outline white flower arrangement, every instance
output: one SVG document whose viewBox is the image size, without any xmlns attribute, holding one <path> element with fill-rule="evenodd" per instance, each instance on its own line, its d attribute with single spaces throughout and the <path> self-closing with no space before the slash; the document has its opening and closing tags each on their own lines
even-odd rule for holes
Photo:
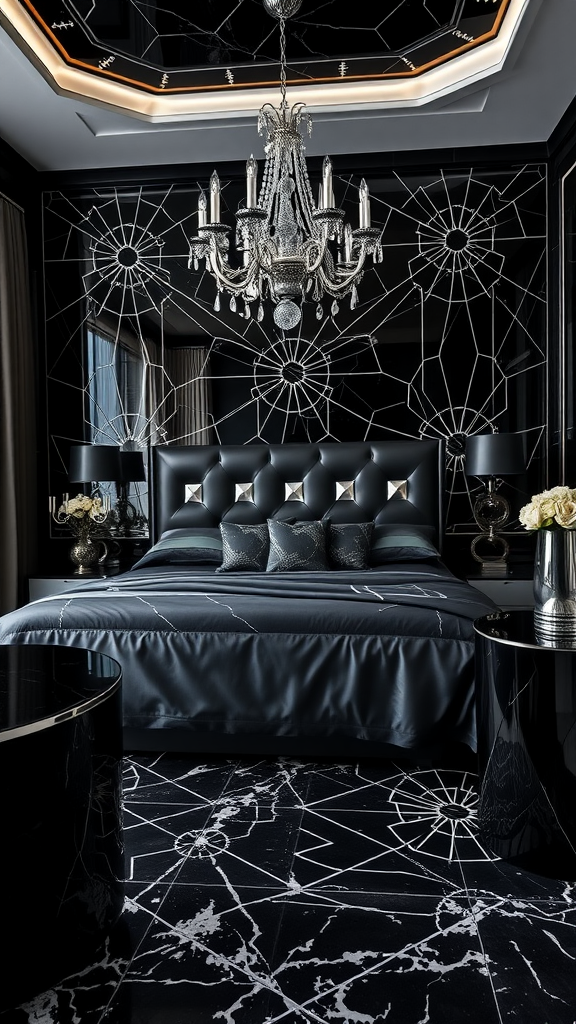
<svg viewBox="0 0 576 1024">
<path fill-rule="evenodd" d="M 65 500 L 58 510 L 58 514 L 64 516 L 70 516 L 76 519 L 84 519 L 88 518 L 94 521 L 100 521 L 105 513 L 101 498 L 97 496 L 91 497 L 79 494 L 74 498 Z"/>
<path fill-rule="evenodd" d="M 518 517 L 521 524 L 528 530 L 548 529 L 553 530 L 558 528 L 569 529 L 576 527 L 576 489 L 565 486 L 557 486 L 533 496 L 530 502 L 521 509 Z"/>
</svg>

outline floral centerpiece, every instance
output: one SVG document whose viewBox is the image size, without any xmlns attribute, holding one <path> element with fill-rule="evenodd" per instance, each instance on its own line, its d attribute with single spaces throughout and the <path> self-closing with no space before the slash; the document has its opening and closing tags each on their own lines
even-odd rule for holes
<svg viewBox="0 0 576 1024">
<path fill-rule="evenodd" d="M 56 510 L 56 498 L 50 497 L 50 510 L 54 521 L 60 525 L 68 526 L 76 540 L 70 552 L 71 559 L 77 567 L 74 573 L 80 575 L 91 572 L 91 567 L 98 559 L 100 555 L 98 544 L 106 551 L 106 546 L 101 539 L 95 543 L 91 540 L 98 532 L 98 527 L 106 520 L 110 510 L 109 500 L 103 503 L 101 497 L 79 494 L 71 499 L 65 496 L 60 507 Z"/>
<path fill-rule="evenodd" d="M 99 496 L 91 497 L 86 495 L 78 494 L 75 498 L 64 500 L 57 512 L 57 521 L 65 522 L 75 535 L 91 531 L 94 526 L 103 522 L 106 518 L 108 512 Z"/>
<path fill-rule="evenodd" d="M 521 524 L 528 530 L 553 529 L 570 529 L 576 527 L 576 489 L 565 486 L 557 486 L 533 496 L 530 502 L 521 509 L 518 517 Z"/>
<path fill-rule="evenodd" d="M 531 501 L 519 511 L 519 521 L 527 530 L 536 531 L 536 547 L 534 571 L 534 624 L 537 643 L 559 647 L 576 647 L 576 489 L 565 486 L 556 486 L 532 497 Z"/>
</svg>

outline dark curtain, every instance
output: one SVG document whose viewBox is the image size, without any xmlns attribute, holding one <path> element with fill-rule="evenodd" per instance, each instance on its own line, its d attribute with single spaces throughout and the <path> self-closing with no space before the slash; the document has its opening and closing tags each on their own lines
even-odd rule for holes
<svg viewBox="0 0 576 1024">
<path fill-rule="evenodd" d="M 23 213 L 11 203 L 0 198 L 0 613 L 5 613 L 27 600 L 27 578 L 35 570 L 38 513 L 37 490 L 37 459 L 35 363 L 26 237 Z"/>
<path fill-rule="evenodd" d="M 206 348 L 184 347 L 177 347 L 165 350 L 165 366 L 171 381 L 175 388 L 176 410 L 175 415 L 169 424 L 169 438 L 171 443 L 187 445 L 212 443 L 212 399 L 209 357 Z"/>
</svg>

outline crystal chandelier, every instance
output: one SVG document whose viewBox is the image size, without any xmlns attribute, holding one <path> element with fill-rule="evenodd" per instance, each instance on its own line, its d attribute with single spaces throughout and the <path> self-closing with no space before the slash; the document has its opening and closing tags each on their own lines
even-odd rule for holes
<svg viewBox="0 0 576 1024">
<path fill-rule="evenodd" d="M 351 309 L 357 304 L 357 287 L 363 275 L 367 256 L 372 255 L 375 262 L 382 262 L 380 231 L 371 226 L 369 190 L 363 178 L 359 188 L 359 228 L 353 229 L 345 220 L 345 212 L 335 206 L 330 157 L 324 158 L 317 206 L 314 201 L 304 154 L 305 146 L 299 127 L 303 121 L 310 136 L 313 122 L 301 102 L 289 108 L 286 96 L 285 20 L 299 9 L 302 0 L 263 0 L 264 8 L 280 22 L 280 78 L 281 102 L 277 108 L 267 102 L 259 111 L 258 132 L 266 135 L 264 175 L 257 199 L 257 163 L 252 155 L 246 163 L 246 205 L 236 212 L 236 246 L 239 255 L 238 266 L 234 268 L 228 261 L 230 228 L 220 221 L 220 182 L 215 170 L 210 178 L 209 201 L 201 190 L 198 203 L 198 234 L 191 239 L 189 265 L 197 269 L 201 259 L 216 281 L 217 293 L 214 308 L 220 310 L 222 292 L 230 294 L 230 309 L 247 318 L 264 319 L 263 300 L 269 297 L 274 306 L 273 317 L 279 329 L 290 330 L 301 320 L 301 302 L 309 298 L 316 303 L 316 315 L 319 320 L 324 314 L 322 299 L 332 297 L 331 314 L 338 314 L 340 299 L 349 294 Z M 252 312 L 251 303 L 256 303 L 256 313 Z"/>
</svg>

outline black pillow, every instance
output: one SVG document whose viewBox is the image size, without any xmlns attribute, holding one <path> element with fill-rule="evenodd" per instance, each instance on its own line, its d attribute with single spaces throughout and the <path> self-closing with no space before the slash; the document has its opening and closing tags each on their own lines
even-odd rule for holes
<svg viewBox="0 0 576 1024">
<path fill-rule="evenodd" d="M 345 524 L 329 522 L 327 524 L 326 542 L 329 565 L 334 569 L 352 570 L 369 568 L 370 549 L 374 526 L 373 522 Z"/>
<path fill-rule="evenodd" d="M 166 531 L 161 537 L 159 541 L 132 566 L 132 570 L 146 567 L 178 565 L 220 565 L 222 558 L 222 541 L 219 528 L 182 528 Z"/>
<path fill-rule="evenodd" d="M 325 524 L 321 521 L 298 521 L 291 523 L 285 521 L 268 519 L 270 546 L 267 567 L 267 572 L 320 571 L 328 569 L 326 554 L 326 535 Z"/>
<path fill-rule="evenodd" d="M 223 562 L 216 572 L 247 571 L 264 571 L 267 565 L 269 546 L 269 536 L 267 524 L 238 524 L 223 522 L 220 526 L 223 550 Z"/>
<path fill-rule="evenodd" d="M 430 538 L 427 528 L 410 524 L 406 525 L 394 524 L 377 524 L 374 529 L 370 555 L 370 564 L 374 566 L 392 562 L 435 561 L 442 557 Z"/>
</svg>

